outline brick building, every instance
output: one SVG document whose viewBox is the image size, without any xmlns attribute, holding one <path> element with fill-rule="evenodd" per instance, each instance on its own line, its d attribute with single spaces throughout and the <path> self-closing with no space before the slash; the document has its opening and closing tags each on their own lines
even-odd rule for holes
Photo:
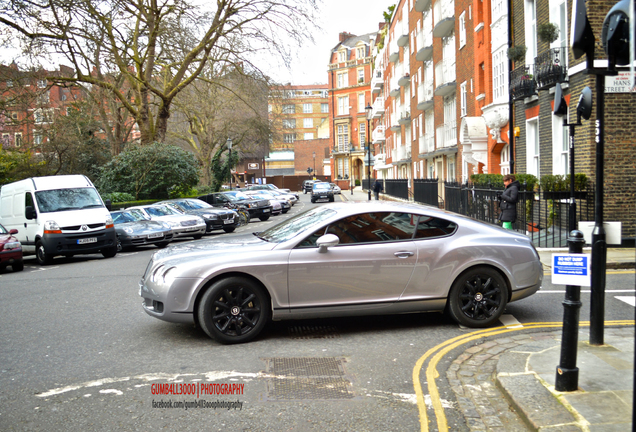
<svg viewBox="0 0 636 432">
<path fill-rule="evenodd" d="M 339 43 L 331 50 L 328 71 L 329 104 L 331 113 L 330 120 L 329 136 L 333 139 L 330 164 L 332 180 L 339 184 L 340 188 L 347 189 L 367 176 L 367 166 L 368 156 L 365 149 L 367 145 L 367 113 L 366 108 L 371 102 L 370 84 L 371 78 L 371 50 L 375 42 L 376 33 L 372 33 L 358 36 L 344 32 L 339 35 Z"/>
</svg>

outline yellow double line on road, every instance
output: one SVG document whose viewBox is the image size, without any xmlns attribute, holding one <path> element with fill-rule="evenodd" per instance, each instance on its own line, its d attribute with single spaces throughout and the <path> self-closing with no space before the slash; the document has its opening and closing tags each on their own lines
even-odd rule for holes
<svg viewBox="0 0 636 432">
<path fill-rule="evenodd" d="M 439 431 L 448 431 L 448 425 L 435 379 L 439 377 L 437 365 L 444 355 L 459 346 L 478 339 L 516 331 L 541 328 L 562 328 L 562 322 L 546 322 L 542 323 L 532 323 L 486 329 L 473 332 L 450 339 L 429 350 L 417 361 L 413 370 L 413 379 L 420 422 L 422 432 L 428 432 L 428 415 L 420 380 L 420 373 L 425 362 L 430 358 L 426 371 L 426 380 L 428 384 L 428 391 Z M 635 325 L 635 320 L 617 320 L 615 321 L 605 321 L 605 326 Z M 589 325 L 589 321 L 583 321 L 578 324 L 584 327 Z"/>
</svg>

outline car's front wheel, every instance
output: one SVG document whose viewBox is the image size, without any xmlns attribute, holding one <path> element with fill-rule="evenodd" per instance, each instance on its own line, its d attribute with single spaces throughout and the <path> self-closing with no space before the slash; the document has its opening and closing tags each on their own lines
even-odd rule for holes
<svg viewBox="0 0 636 432">
<path fill-rule="evenodd" d="M 242 277 L 230 277 L 216 282 L 205 292 L 198 306 L 198 321 L 203 330 L 212 338 L 221 343 L 228 344 L 247 342 L 255 338 L 262 330 L 269 320 L 270 314 L 270 302 L 263 289 L 253 281 Z"/>
<path fill-rule="evenodd" d="M 507 287 L 503 278 L 496 270 L 483 266 L 467 270 L 454 283 L 450 291 L 448 301 L 448 309 L 453 319 L 459 323 L 468 327 L 477 328 L 488 327 L 497 321 L 502 314 L 508 301 Z"/>
<path fill-rule="evenodd" d="M 262 221 L 266 221 L 271 217 L 268 215 L 266 216 L 259 216 L 259 219 Z"/>
<path fill-rule="evenodd" d="M 47 265 L 51 263 L 52 261 L 52 256 L 46 252 L 46 251 L 42 242 L 38 241 L 37 243 L 36 241 L 36 259 L 39 265 Z"/>
<path fill-rule="evenodd" d="M 110 258 L 115 257 L 118 251 L 117 245 L 112 247 L 106 248 L 101 250 L 102 255 L 106 258 Z"/>
<path fill-rule="evenodd" d="M 19 261 L 14 261 L 12 265 L 12 271 L 15 272 L 23 271 L 24 267 L 24 264 L 22 260 L 17 260 Z"/>
<path fill-rule="evenodd" d="M 224 226 L 223 231 L 227 233 L 231 233 L 235 231 L 235 227 L 225 227 Z"/>
</svg>

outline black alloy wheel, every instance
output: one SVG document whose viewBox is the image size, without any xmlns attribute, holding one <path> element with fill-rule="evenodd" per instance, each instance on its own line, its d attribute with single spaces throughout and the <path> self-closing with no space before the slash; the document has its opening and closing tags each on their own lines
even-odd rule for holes
<svg viewBox="0 0 636 432">
<path fill-rule="evenodd" d="M 206 291 L 201 299 L 198 309 L 198 318 L 200 326 L 210 337 L 221 343 L 228 344 L 247 342 L 253 339 L 262 331 L 270 316 L 270 302 L 264 291 L 257 283 L 242 277 L 230 277 L 216 282 Z"/>
<path fill-rule="evenodd" d="M 454 283 L 450 291 L 448 307 L 450 313 L 454 320 L 465 326 L 475 328 L 487 327 L 495 323 L 503 313 L 508 300 L 508 294 L 505 281 L 497 271 L 489 267 L 479 266 L 464 272 Z"/>
</svg>

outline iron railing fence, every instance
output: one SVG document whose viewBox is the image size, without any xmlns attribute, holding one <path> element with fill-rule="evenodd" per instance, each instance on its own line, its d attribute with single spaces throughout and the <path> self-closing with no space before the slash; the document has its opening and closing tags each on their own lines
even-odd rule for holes
<svg viewBox="0 0 636 432">
<path fill-rule="evenodd" d="M 517 221 L 512 225 L 514 229 L 529 236 L 536 247 L 567 247 L 568 227 L 570 204 L 570 192 L 543 192 L 539 186 L 530 191 L 526 191 L 526 185 L 522 183 L 517 206 Z M 498 194 L 504 189 L 490 186 L 478 186 L 468 183 L 445 182 L 445 209 L 479 220 L 495 224 L 498 224 L 499 210 Z M 576 210 L 576 221 L 589 221 L 594 219 L 594 192 L 593 185 L 589 185 L 587 190 L 575 192 Z"/>
<path fill-rule="evenodd" d="M 413 198 L 415 202 L 432 205 L 439 208 L 441 199 L 439 196 L 438 189 L 439 186 L 438 179 L 413 179 Z"/>
<path fill-rule="evenodd" d="M 407 200 L 409 199 L 408 179 L 384 179 L 384 193 L 388 195 L 402 199 Z"/>
</svg>

